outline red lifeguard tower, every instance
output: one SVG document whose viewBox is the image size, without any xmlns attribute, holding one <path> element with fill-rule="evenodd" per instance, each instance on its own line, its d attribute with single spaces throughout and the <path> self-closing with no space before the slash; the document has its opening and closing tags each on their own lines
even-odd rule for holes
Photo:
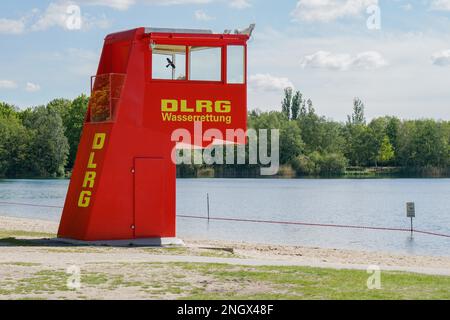
<svg viewBox="0 0 450 320">
<path fill-rule="evenodd" d="M 124 243 L 166 244 L 176 237 L 176 166 L 171 159 L 171 154 L 176 142 L 170 140 L 173 130 L 183 128 L 194 134 L 194 122 L 201 122 L 204 130 L 215 128 L 225 133 L 226 129 L 246 129 L 247 107 L 247 42 L 253 29 L 253 24 L 248 30 L 215 34 L 206 30 L 190 30 L 142 28 L 111 34 L 106 37 L 97 73 L 91 84 L 91 97 L 58 233 L 58 238 L 94 242 L 126 241 Z"/>
</svg>

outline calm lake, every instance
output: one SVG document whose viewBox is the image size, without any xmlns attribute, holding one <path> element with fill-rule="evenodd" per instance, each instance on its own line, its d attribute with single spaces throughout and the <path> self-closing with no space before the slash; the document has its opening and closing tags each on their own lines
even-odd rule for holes
<svg viewBox="0 0 450 320">
<path fill-rule="evenodd" d="M 177 213 L 181 215 L 207 216 L 206 193 L 210 194 L 210 213 L 212 217 L 291 221 L 298 222 L 360 225 L 378 227 L 409 228 L 410 220 L 406 218 L 405 203 L 413 200 L 416 204 L 416 216 L 414 226 L 418 229 L 446 234 L 450 234 L 450 179 L 300 179 L 294 180 L 260 179 L 183 179 L 177 181 Z M 242 222 L 207 221 L 183 218 L 178 218 L 178 236 L 206 239 L 228 240 L 275 244 L 282 244 L 394 252 L 423 255 L 441 255 L 450 256 L 450 239 L 420 234 L 415 234 L 412 239 L 410 234 L 405 232 L 377 231 L 289 225 L 277 225 Z M 0 202 L 13 202 L 63 206 L 69 180 L 0 180 Z M 30 207 L 0 204 L 0 215 L 44 219 L 58 221 L 61 214 L 61 209 Z"/>
</svg>

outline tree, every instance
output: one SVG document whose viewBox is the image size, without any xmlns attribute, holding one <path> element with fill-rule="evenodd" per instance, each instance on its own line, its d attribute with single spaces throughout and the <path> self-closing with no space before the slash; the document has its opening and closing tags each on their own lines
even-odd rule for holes
<svg viewBox="0 0 450 320">
<path fill-rule="evenodd" d="M 64 127 L 65 137 L 66 135 L 69 145 L 69 153 L 66 168 L 70 171 L 74 164 L 80 139 L 85 117 L 89 101 L 89 98 L 83 94 L 72 101 L 65 99 L 55 99 L 47 104 L 47 108 L 58 113 L 62 119 Z"/>
<path fill-rule="evenodd" d="M 71 101 L 67 99 L 59 98 L 60 99 L 55 99 L 51 101 L 47 104 L 47 108 L 58 113 L 63 120 L 66 116 L 69 111 L 71 105 Z"/>
<path fill-rule="evenodd" d="M 301 137 L 301 130 L 296 122 L 289 121 L 282 124 L 280 131 L 280 164 L 287 164 L 293 159 L 300 155 L 304 149 L 304 144 Z"/>
<path fill-rule="evenodd" d="M 400 164 L 405 167 L 412 167 L 416 168 L 423 167 L 430 167 L 445 168 L 450 165 L 450 156 L 449 138 L 445 128 L 445 123 L 432 120 L 418 120 L 414 121 L 406 121 L 401 124 L 398 135 L 398 146 L 399 144 L 398 156 Z"/>
<path fill-rule="evenodd" d="M 7 116 L 0 113 L 0 176 L 13 177 L 19 176 L 26 172 L 27 156 L 30 140 L 30 135 L 22 124 L 19 118 L 14 114 L 9 112 Z"/>
<path fill-rule="evenodd" d="M 377 161 L 381 163 L 386 163 L 390 161 L 394 158 L 395 154 L 394 149 L 387 135 L 385 135 L 382 142 L 378 152 Z"/>
<path fill-rule="evenodd" d="M 8 117 L 10 116 L 17 115 L 17 111 L 18 111 L 16 107 L 12 105 L 6 103 L 0 102 L 0 116 Z"/>
<path fill-rule="evenodd" d="M 63 123 L 65 128 L 65 134 L 67 138 L 69 146 L 69 154 L 67 164 L 66 166 L 69 170 L 73 167 L 75 160 L 82 131 L 85 117 L 87 109 L 89 102 L 89 98 L 85 95 L 81 95 L 74 100 L 73 100 L 69 107 L 68 111 L 63 119 Z"/>
<path fill-rule="evenodd" d="M 294 120 L 298 119 L 302 102 L 302 94 L 298 91 L 296 91 L 292 99 L 291 108 L 291 116 L 292 120 Z"/>
<path fill-rule="evenodd" d="M 60 176 L 64 174 L 64 167 L 66 163 L 69 149 L 67 139 L 64 134 L 64 127 L 61 117 L 55 109 L 42 106 L 25 112 L 23 122 L 25 126 L 29 130 L 31 137 L 31 142 L 27 151 L 28 155 L 27 161 L 30 167 L 30 175 L 41 177 Z"/>
<path fill-rule="evenodd" d="M 355 125 L 362 125 L 366 124 L 366 120 L 365 118 L 364 111 L 365 107 L 363 103 L 359 98 L 355 98 L 353 102 L 353 114 L 350 116 L 348 116 L 348 123 Z"/>
<path fill-rule="evenodd" d="M 291 117 L 290 113 L 291 109 L 291 106 L 293 93 L 293 89 L 289 87 L 284 90 L 284 98 L 282 102 L 282 112 L 289 120 Z"/>
</svg>

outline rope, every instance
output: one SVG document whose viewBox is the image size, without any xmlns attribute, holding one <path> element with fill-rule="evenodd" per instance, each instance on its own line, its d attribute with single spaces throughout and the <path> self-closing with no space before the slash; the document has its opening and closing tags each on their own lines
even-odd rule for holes
<svg viewBox="0 0 450 320">
<path fill-rule="evenodd" d="M 378 227 L 363 226 L 349 225 L 331 224 L 311 223 L 302 222 L 282 221 L 264 220 L 248 219 L 226 218 L 209 218 L 200 216 L 182 215 L 177 215 L 177 217 L 184 218 L 196 219 L 207 220 L 239 222 L 262 223 L 269 224 L 292 225 L 319 227 L 341 228 L 352 229 L 372 230 L 383 231 L 411 232 L 411 229 L 407 228 L 400 228 Z M 450 235 L 432 232 L 419 230 L 414 229 L 413 231 L 417 233 L 428 235 L 450 238 Z"/>
<path fill-rule="evenodd" d="M 0 205 L 6 205 L 23 206 L 35 207 L 48 208 L 55 208 L 62 209 L 64 208 L 60 206 L 46 205 L 40 205 L 25 203 L 7 202 L 0 202 Z"/>
<path fill-rule="evenodd" d="M 341 228 L 350 229 L 370 230 L 383 231 L 411 232 L 411 229 L 407 228 L 374 227 L 368 226 L 349 225 L 337 224 L 310 223 L 306 222 L 281 221 L 271 220 L 243 219 L 235 218 L 213 217 L 209 217 L 189 215 L 177 215 L 177 217 L 182 218 L 191 219 L 221 221 L 235 222 L 258 223 L 268 224 L 289 225 L 293 225 L 315 227 Z M 4 205 L 27 206 L 31 207 L 54 208 L 62 209 L 63 207 L 59 206 L 49 205 L 39 205 L 27 203 L 5 202 L 0 201 L 0 205 Z M 450 234 L 445 234 L 428 231 L 414 229 L 413 231 L 416 233 L 440 237 L 450 238 Z"/>
</svg>

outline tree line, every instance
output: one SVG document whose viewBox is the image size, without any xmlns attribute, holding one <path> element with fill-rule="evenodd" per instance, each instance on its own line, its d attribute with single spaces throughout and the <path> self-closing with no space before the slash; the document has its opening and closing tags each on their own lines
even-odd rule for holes
<svg viewBox="0 0 450 320">
<path fill-rule="evenodd" d="M 344 173 L 353 167 L 360 168 L 396 167 L 406 172 L 423 172 L 427 174 L 444 174 L 449 172 L 450 162 L 450 122 L 430 119 L 410 120 L 401 120 L 397 117 L 387 116 L 375 118 L 370 121 L 366 121 L 364 104 L 358 97 L 353 100 L 353 112 L 348 116 L 345 123 L 331 120 L 317 114 L 311 99 L 305 99 L 299 91 L 293 92 L 292 88 L 286 88 L 283 97 L 281 112 L 251 112 L 249 118 L 250 126 L 257 127 L 280 128 L 281 163 L 292 167 L 297 175 L 338 175 Z"/>
<path fill-rule="evenodd" d="M 45 106 L 39 106 L 22 110 L 14 106 L 0 102 L 0 177 L 16 178 L 21 177 L 54 177 L 63 176 L 73 167 L 89 99 L 84 94 L 71 101 L 66 99 L 56 99 L 50 102 Z"/>
<path fill-rule="evenodd" d="M 389 116 L 381 117 L 366 121 L 364 103 L 356 97 L 353 102 L 353 110 L 345 122 L 340 122 L 318 115 L 311 99 L 306 99 L 301 92 L 288 88 L 284 92 L 280 111 L 263 112 L 254 110 L 248 113 L 248 124 L 251 129 L 280 129 L 280 162 L 282 166 L 282 174 L 287 171 L 292 176 L 332 176 L 359 172 L 367 168 L 395 168 L 407 172 L 420 172 L 430 175 L 448 175 L 450 164 L 450 122 L 430 119 L 412 120 L 403 120 Z M 84 120 L 89 100 L 88 96 L 82 95 L 73 100 L 56 99 L 45 105 L 22 110 L 6 103 L 0 103 L 0 177 L 52 177 L 63 176 L 72 170 L 74 163 Z M 194 176 L 198 170 L 209 170 L 220 172 L 229 171 L 232 177 L 257 175 L 257 166 L 196 166 L 180 165 L 178 169 L 179 176 Z"/>
</svg>

